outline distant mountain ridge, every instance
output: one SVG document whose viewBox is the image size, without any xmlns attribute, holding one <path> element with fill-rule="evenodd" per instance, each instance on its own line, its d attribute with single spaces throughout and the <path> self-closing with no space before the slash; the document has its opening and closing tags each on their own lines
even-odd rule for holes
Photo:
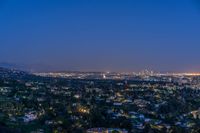
<svg viewBox="0 0 200 133">
<path fill-rule="evenodd" d="M 54 70 L 55 69 L 51 66 L 40 63 L 32 64 L 18 64 L 6 62 L 0 62 L 0 67 L 11 69 L 14 69 L 24 71 L 33 73 L 36 72 L 49 72 Z"/>
<path fill-rule="evenodd" d="M 0 67 L 0 78 L 3 79 L 20 79 L 25 78 L 31 76 L 31 74 L 26 72 L 15 69 L 11 69 L 2 67 Z"/>
</svg>

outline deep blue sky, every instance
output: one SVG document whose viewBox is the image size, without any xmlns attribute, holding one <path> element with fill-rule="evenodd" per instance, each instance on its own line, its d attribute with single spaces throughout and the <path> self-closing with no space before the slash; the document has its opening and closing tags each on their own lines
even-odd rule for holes
<svg viewBox="0 0 200 133">
<path fill-rule="evenodd" d="M 132 71 L 136 71 L 147 68 L 159 71 L 200 71 L 200 2 L 197 0 L 0 0 L 0 62 L 6 62 L 30 65 L 36 69 L 40 68 L 43 69 L 48 68 L 56 70 L 90 70 Z"/>
</svg>

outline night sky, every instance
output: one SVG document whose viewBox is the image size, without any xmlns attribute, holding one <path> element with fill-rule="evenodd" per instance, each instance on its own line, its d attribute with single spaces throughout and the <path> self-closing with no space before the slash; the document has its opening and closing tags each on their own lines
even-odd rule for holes
<svg viewBox="0 0 200 133">
<path fill-rule="evenodd" d="M 188 72 L 195 71 L 200 71 L 200 2 L 197 0 L 0 0 L 0 62 L 4 62 L 27 65 L 36 70 L 70 70 L 93 71 L 139 71 L 143 69 L 152 69 L 156 71 L 184 71 Z"/>
</svg>

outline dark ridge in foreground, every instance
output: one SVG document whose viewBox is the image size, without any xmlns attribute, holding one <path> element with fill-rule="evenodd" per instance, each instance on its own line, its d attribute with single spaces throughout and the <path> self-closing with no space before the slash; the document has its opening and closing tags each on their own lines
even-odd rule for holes
<svg viewBox="0 0 200 133">
<path fill-rule="evenodd" d="M 17 130 L 11 129 L 4 124 L 5 123 L 0 123 L 0 133 L 22 133 L 18 131 Z"/>
</svg>

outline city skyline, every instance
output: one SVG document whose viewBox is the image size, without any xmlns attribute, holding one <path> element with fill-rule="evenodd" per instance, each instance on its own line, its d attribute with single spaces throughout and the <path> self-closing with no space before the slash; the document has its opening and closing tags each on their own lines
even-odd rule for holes
<svg viewBox="0 0 200 133">
<path fill-rule="evenodd" d="M 21 0 L 17 1 L 12 0 L 8 1 L 4 0 L 0 2 L 0 30 L 1 28 L 0 37 L 1 48 L 0 51 L 0 62 L 4 62 L 14 64 L 37 71 L 48 70 L 67 70 L 90 71 L 122 71 L 126 72 L 135 71 L 140 71 L 144 69 L 151 69 L 157 71 L 195 72 L 200 72 L 200 62 L 198 61 L 200 45 L 199 33 L 200 29 L 200 3 L 196 0 L 177 0 L 159 1 L 155 0 L 151 1 L 146 0 L 138 1 L 123 1 L 119 0 L 115 1 L 110 0 L 108 1 L 103 0 L 99 1 L 82 1 L 78 0 L 72 1 L 30 1 Z"/>
</svg>

